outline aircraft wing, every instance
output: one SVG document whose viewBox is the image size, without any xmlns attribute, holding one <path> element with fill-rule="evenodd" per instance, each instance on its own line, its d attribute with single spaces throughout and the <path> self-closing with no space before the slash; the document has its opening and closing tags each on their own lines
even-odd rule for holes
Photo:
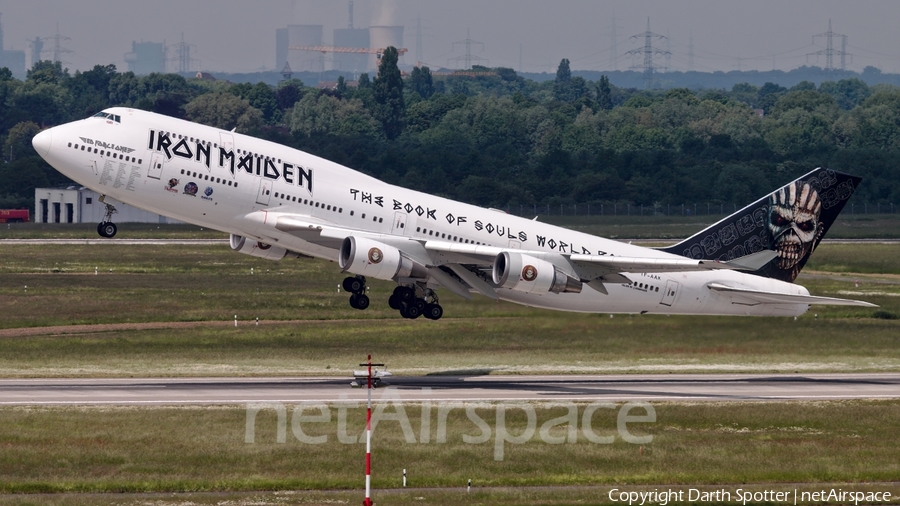
<svg viewBox="0 0 900 506">
<path fill-rule="evenodd" d="M 429 240 L 424 242 L 414 239 L 370 233 L 341 227 L 305 216 L 281 214 L 273 217 L 276 229 L 288 233 L 311 243 L 334 249 L 340 249 L 342 241 L 349 236 L 366 236 L 392 244 L 423 263 L 432 279 L 461 297 L 470 298 L 467 290 L 472 289 L 492 298 L 497 298 L 494 285 L 465 266 L 480 268 L 489 268 L 500 253 L 513 251 L 543 259 L 563 267 L 598 291 L 606 293 L 603 283 L 631 283 L 630 279 L 621 273 L 648 273 L 713 270 L 717 269 L 756 270 L 776 256 L 774 251 L 766 250 L 730 261 L 698 260 L 679 257 L 666 258 L 571 254 L 511 249 L 492 246 Z M 778 303 L 766 299 L 765 303 Z M 792 299 L 791 302 L 805 302 Z"/>
<path fill-rule="evenodd" d="M 718 283 L 708 283 L 708 288 L 715 291 L 733 294 L 748 300 L 747 305 L 768 304 L 805 304 L 828 305 L 854 306 L 863 307 L 880 307 L 869 302 L 837 298 L 806 295 L 771 292 L 734 287 Z"/>
<path fill-rule="evenodd" d="M 745 270 L 755 270 L 769 262 L 778 255 L 774 251 L 766 250 L 729 261 L 687 259 L 682 257 L 666 258 L 601 255 L 570 254 L 512 249 L 480 245 L 451 243 L 442 241 L 426 241 L 424 246 L 427 250 L 460 257 L 463 261 L 458 263 L 491 264 L 496 256 L 504 251 L 513 251 L 545 259 L 553 257 L 567 259 L 578 266 L 582 267 L 586 278 L 595 278 L 608 274 L 621 272 L 642 273 L 713 270 L 718 269 Z M 593 277 L 589 271 L 596 271 Z M 465 258 L 471 261 L 466 263 Z"/>
</svg>

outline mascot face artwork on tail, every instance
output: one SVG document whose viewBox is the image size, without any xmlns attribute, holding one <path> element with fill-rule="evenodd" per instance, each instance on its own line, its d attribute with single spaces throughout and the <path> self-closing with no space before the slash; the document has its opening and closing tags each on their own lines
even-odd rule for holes
<svg viewBox="0 0 900 506">
<path fill-rule="evenodd" d="M 774 250 L 779 255 L 755 274 L 790 282 L 795 280 L 808 259 L 858 186 L 861 178 L 841 173 L 830 169 L 818 168 L 687 239 L 663 250 L 690 258 L 726 261 L 766 249 Z"/>
<path fill-rule="evenodd" d="M 808 257 L 814 250 L 823 234 L 824 224 L 820 221 L 822 205 L 817 192 L 809 183 L 801 183 L 794 182 L 770 195 L 768 218 L 768 227 L 771 239 L 770 248 L 777 252 L 778 256 L 775 260 L 777 269 L 792 281 L 796 278 L 802 266 L 800 262 Z"/>
</svg>

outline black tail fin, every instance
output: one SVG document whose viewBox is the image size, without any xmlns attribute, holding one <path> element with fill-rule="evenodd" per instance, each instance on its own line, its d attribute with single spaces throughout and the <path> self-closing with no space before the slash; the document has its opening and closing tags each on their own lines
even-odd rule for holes
<svg viewBox="0 0 900 506">
<path fill-rule="evenodd" d="M 663 250 L 668 252 L 696 259 L 715 259 L 726 261 L 766 249 L 776 250 L 778 256 L 754 274 L 793 282 L 860 182 L 861 178 L 818 167 L 813 171 L 679 243 Z"/>
</svg>

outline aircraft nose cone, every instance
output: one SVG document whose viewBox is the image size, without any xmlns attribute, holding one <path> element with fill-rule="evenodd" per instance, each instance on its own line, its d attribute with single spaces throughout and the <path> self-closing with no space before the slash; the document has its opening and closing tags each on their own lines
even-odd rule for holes
<svg viewBox="0 0 900 506">
<path fill-rule="evenodd" d="M 52 139 L 52 134 L 50 129 L 42 131 L 35 136 L 32 140 L 33 146 L 38 153 L 43 156 L 48 154 L 51 147 Z"/>
</svg>

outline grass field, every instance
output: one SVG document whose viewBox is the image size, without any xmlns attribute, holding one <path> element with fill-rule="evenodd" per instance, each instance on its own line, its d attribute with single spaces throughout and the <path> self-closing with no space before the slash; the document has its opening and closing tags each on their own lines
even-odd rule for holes
<svg viewBox="0 0 900 506">
<path fill-rule="evenodd" d="M 404 436 L 400 423 L 383 419 L 373 435 L 374 488 L 401 488 L 402 470 L 407 468 L 410 487 L 462 487 L 470 478 L 479 486 L 653 485 L 771 483 L 894 482 L 900 473 L 900 441 L 894 436 L 900 411 L 899 401 L 847 401 L 843 402 L 753 403 L 653 403 L 657 422 L 630 425 L 628 430 L 635 436 L 652 436 L 652 441 L 642 444 L 627 443 L 616 431 L 616 409 L 600 409 L 591 417 L 591 430 L 598 436 L 614 437 L 611 444 L 592 442 L 585 437 L 582 420 L 585 405 L 578 406 L 578 428 L 574 442 L 547 445 L 537 433 L 520 444 L 497 442 L 494 410 L 486 407 L 474 411 L 486 426 L 479 429 L 460 404 L 446 414 L 446 442 L 436 442 L 438 407 L 431 406 L 428 443 L 422 443 L 421 405 L 407 404 L 402 408 L 412 427 L 412 442 Z M 300 442 L 293 422 L 288 422 L 286 443 L 278 443 L 274 410 L 257 414 L 254 442 L 245 443 L 247 419 L 245 406 L 216 407 L 0 408 L 0 448 L 0 492 L 175 492 L 359 488 L 366 443 L 346 444 L 339 442 L 338 413 L 333 407 L 330 422 L 301 424 L 306 436 L 328 436 L 322 445 Z M 526 433 L 526 412 L 510 406 L 506 411 L 506 429 L 512 437 Z M 357 407 L 346 410 L 346 434 L 355 437 L 363 433 L 366 410 Z M 535 405 L 536 428 L 567 413 L 565 406 Z M 552 426 L 549 435 L 566 437 L 568 424 Z M 487 433 L 486 440 L 473 445 L 462 439 Z M 498 443 L 503 449 L 501 461 L 496 459 Z"/>
</svg>

